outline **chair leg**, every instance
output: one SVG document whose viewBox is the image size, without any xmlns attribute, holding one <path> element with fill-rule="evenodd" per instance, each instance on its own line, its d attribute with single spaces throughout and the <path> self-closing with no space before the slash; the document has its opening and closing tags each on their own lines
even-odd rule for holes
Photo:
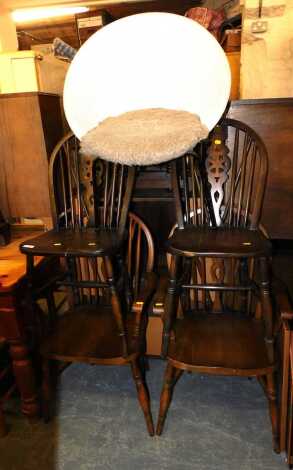
<svg viewBox="0 0 293 470">
<path fill-rule="evenodd" d="M 139 359 L 140 370 L 143 378 L 144 384 L 146 380 L 146 372 L 148 372 L 150 370 L 148 358 L 146 356 L 142 355 Z"/>
<path fill-rule="evenodd" d="M 138 397 L 139 402 L 145 417 L 147 428 L 150 436 L 154 436 L 154 429 L 151 411 L 150 406 L 150 402 L 149 395 L 139 364 L 139 360 L 135 359 L 131 364 L 132 374 L 136 385 Z"/>
<path fill-rule="evenodd" d="M 169 406 L 171 401 L 172 397 L 173 390 L 176 383 L 179 379 L 183 373 L 183 371 L 174 367 L 168 362 L 164 378 L 164 382 L 161 394 L 160 403 L 160 407 L 157 425 L 156 432 L 157 435 L 161 435 Z"/>
<path fill-rule="evenodd" d="M 264 320 L 265 328 L 265 339 L 267 351 L 269 362 L 273 365 L 275 360 L 274 353 L 274 348 L 273 325 L 273 313 L 271 295 L 270 282 L 268 266 L 268 258 L 260 258 L 260 274 L 261 278 L 260 291 L 261 303 L 262 315 Z"/>
<path fill-rule="evenodd" d="M 268 264 L 268 259 L 264 257 L 260 259 L 260 270 L 261 282 L 260 289 L 262 313 L 265 325 L 265 338 L 269 362 L 273 365 L 275 361 L 274 353 L 273 320 L 272 302 L 271 299 L 270 284 Z M 269 403 L 273 437 L 273 445 L 275 452 L 280 453 L 279 425 L 279 421 L 277 404 L 276 389 L 274 374 L 271 373 L 266 375 L 266 390 Z"/>
<path fill-rule="evenodd" d="M 273 441 L 273 447 L 275 452 L 278 453 L 280 452 L 279 426 L 279 422 L 277 402 L 276 387 L 275 379 L 273 373 L 266 375 L 267 380 L 266 381 L 267 385 L 266 394 L 268 399 L 269 405 L 270 415 L 272 427 Z"/>
<path fill-rule="evenodd" d="M 172 256 L 169 276 L 169 280 L 167 292 L 165 300 L 165 305 L 163 319 L 163 327 L 162 350 L 161 357 L 165 358 L 167 354 L 169 345 L 170 333 L 172 326 L 173 321 L 176 317 L 178 308 L 179 300 L 179 291 L 180 287 L 178 282 L 181 268 L 182 260 L 179 256 Z"/>
<path fill-rule="evenodd" d="M 0 438 L 4 437 L 7 433 L 7 430 L 6 423 L 2 407 L 2 403 L 0 403 Z"/>
</svg>

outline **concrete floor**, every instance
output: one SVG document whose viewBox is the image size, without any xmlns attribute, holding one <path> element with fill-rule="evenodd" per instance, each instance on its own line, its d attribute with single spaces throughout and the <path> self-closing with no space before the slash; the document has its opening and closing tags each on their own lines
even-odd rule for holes
<svg viewBox="0 0 293 470">
<path fill-rule="evenodd" d="M 150 438 L 146 431 L 143 417 L 137 401 L 135 387 L 128 367 L 98 367 L 83 365 L 72 365 L 62 374 L 59 396 L 59 416 L 48 424 L 40 423 L 30 426 L 11 401 L 6 413 L 10 431 L 7 437 L 0 440 L 0 470 L 148 470 L 152 468 L 159 470 L 269 470 L 286 469 L 284 457 L 273 452 L 271 442 L 271 431 L 266 399 L 258 383 L 254 380 L 240 378 L 218 377 L 184 374 L 177 384 L 163 434 L 159 437 Z M 154 421 L 157 417 L 160 392 L 165 364 L 160 360 L 151 360 L 147 377 L 151 396 Z"/>
</svg>

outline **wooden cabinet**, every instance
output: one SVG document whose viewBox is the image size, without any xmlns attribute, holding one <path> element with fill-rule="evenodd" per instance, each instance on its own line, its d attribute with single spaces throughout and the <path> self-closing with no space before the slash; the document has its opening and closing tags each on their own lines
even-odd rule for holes
<svg viewBox="0 0 293 470">
<path fill-rule="evenodd" d="M 268 151 L 269 161 L 269 167 L 267 187 L 264 200 L 264 204 L 261 221 L 267 230 L 270 237 L 274 239 L 293 239 L 293 213 L 292 209 L 293 193 L 293 131 L 293 98 L 278 98 L 274 99 L 265 99 L 241 100 L 232 102 L 228 115 L 228 117 L 240 120 L 247 124 L 255 130 L 264 141 Z"/>
<path fill-rule="evenodd" d="M 51 94 L 35 92 L 31 93 L 4 94 L 0 95 L 0 140 L 1 144 L 0 157 L 0 208 L 6 217 L 31 217 L 42 218 L 51 217 L 48 186 L 48 158 L 54 147 L 63 134 L 62 114 L 61 109 L 60 96 Z"/>
</svg>

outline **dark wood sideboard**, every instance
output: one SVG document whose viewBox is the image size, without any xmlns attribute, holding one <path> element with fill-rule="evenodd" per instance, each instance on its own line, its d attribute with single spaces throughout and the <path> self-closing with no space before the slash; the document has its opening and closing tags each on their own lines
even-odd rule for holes
<svg viewBox="0 0 293 470">
<path fill-rule="evenodd" d="M 262 222 L 272 239 L 288 239 L 293 240 L 293 98 L 282 98 L 278 99 L 265 99 L 232 101 L 228 116 L 243 121 L 254 129 L 261 137 L 264 141 L 267 147 L 269 156 L 269 168 L 268 183 L 264 203 Z"/>
</svg>

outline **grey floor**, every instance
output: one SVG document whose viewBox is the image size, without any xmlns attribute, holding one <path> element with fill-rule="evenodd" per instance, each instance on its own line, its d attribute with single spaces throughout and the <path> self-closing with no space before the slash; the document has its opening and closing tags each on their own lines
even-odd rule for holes
<svg viewBox="0 0 293 470">
<path fill-rule="evenodd" d="M 266 400 L 258 383 L 254 380 L 184 374 L 177 384 L 165 426 L 164 434 L 160 437 L 149 438 L 146 432 L 143 417 L 137 402 L 136 393 L 128 367 L 98 367 L 82 365 L 75 365 L 68 368 L 62 375 L 59 397 L 59 416 L 48 424 L 29 425 L 11 402 L 6 412 L 10 431 L 7 437 L 0 440 L 0 470 L 147 470 L 151 469 L 162 470 L 269 470 L 287 469 L 283 456 L 274 454 L 271 444 L 271 433 Z M 147 376 L 151 395 L 154 421 L 157 415 L 162 378 L 165 365 L 159 360 L 151 360 L 151 369 Z"/>
</svg>

